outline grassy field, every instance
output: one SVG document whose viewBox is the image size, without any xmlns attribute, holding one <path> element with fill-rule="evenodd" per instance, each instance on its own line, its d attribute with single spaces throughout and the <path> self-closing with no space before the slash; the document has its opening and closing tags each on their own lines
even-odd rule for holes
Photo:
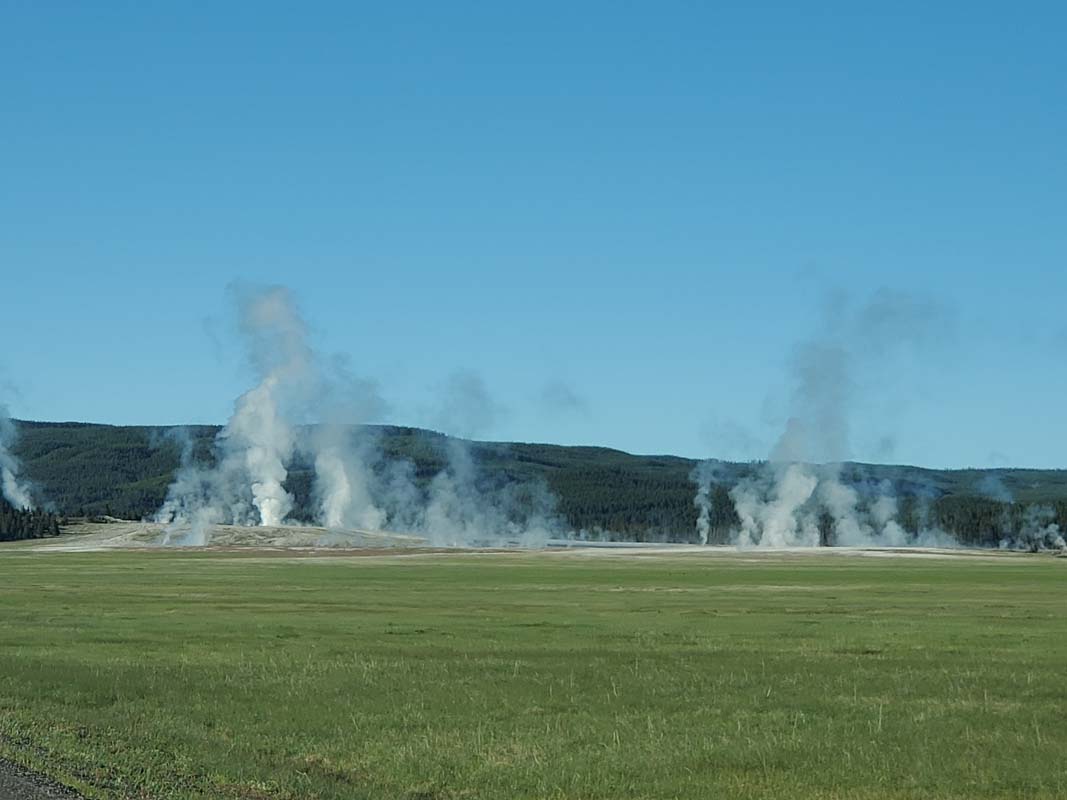
<svg viewBox="0 0 1067 800">
<path fill-rule="evenodd" d="M 1067 798 L 1067 560 L 1039 557 L 921 559 L 808 556 L 581 557 L 563 554 L 468 555 L 314 559 L 215 553 L 33 553 L 17 546 L 0 551 L 0 755 L 56 776 L 96 798 L 695 798 Z"/>
</svg>

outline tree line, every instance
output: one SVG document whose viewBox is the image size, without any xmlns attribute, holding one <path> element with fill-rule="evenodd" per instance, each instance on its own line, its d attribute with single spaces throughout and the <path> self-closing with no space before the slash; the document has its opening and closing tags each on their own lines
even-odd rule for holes
<svg viewBox="0 0 1067 800">
<path fill-rule="evenodd" d="M 54 514 L 45 511 L 35 510 L 18 510 L 5 500 L 0 497 L 0 541 L 11 541 L 43 538 L 60 535 L 60 518 Z"/>
</svg>

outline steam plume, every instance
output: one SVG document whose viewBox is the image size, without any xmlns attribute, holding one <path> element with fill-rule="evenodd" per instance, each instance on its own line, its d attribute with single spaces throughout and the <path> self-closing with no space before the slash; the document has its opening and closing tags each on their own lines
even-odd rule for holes
<svg viewBox="0 0 1067 800">
<path fill-rule="evenodd" d="M 373 477 L 367 465 L 368 457 L 362 450 L 362 443 L 353 441 L 352 432 L 346 425 L 325 424 L 316 427 L 312 436 L 312 447 L 315 454 L 314 465 L 315 473 L 314 496 L 318 506 L 322 523 L 328 528 L 354 528 L 371 531 L 381 530 L 386 525 L 386 512 L 378 507 L 372 496 Z"/>
<path fill-rule="evenodd" d="M 182 446 L 182 463 L 156 520 L 168 524 L 168 543 L 207 544 L 210 527 L 222 523 L 271 526 L 283 525 L 294 508 L 294 500 L 285 487 L 290 463 L 298 453 L 314 467 L 312 495 L 317 520 L 329 528 L 420 532 L 440 545 L 539 540 L 558 528 L 553 495 L 541 484 L 518 484 L 507 478 L 494 483 L 481 474 L 468 441 L 443 438 L 444 466 L 429 480 L 417 475 L 410 463 L 387 460 L 364 423 L 383 414 L 385 407 L 375 383 L 354 377 L 343 359 L 323 360 L 309 346 L 307 328 L 289 292 L 281 287 L 257 290 L 239 287 L 231 292 L 238 308 L 242 338 L 259 382 L 236 401 L 233 415 L 214 441 L 213 464 L 197 459 L 190 439 L 175 434 Z M 438 393 L 438 423 L 465 438 L 487 431 L 499 410 L 479 376 L 471 372 L 456 372 Z M 297 424 L 303 418 L 316 423 L 306 427 Z"/>
<path fill-rule="evenodd" d="M 474 456 L 469 438 L 482 435 L 493 425 L 500 411 L 479 375 L 463 369 L 450 375 L 438 393 L 437 425 L 464 438 L 450 438 L 444 441 L 445 466 L 428 483 L 423 510 L 413 520 L 415 529 L 439 545 L 471 545 L 510 542 L 535 545 L 558 533 L 563 526 L 556 514 L 555 497 L 542 482 L 516 484 L 506 479 L 494 483 L 480 472 Z M 409 498 L 417 492 L 403 482 L 403 473 L 393 470 L 391 490 Z"/>
<path fill-rule="evenodd" d="M 384 414 L 388 408 L 375 382 L 354 376 L 347 358 L 335 357 L 320 379 L 316 413 L 321 422 L 312 429 L 308 446 L 314 461 L 314 497 L 322 523 L 329 528 L 354 528 L 373 531 L 381 529 L 386 524 L 386 513 L 377 506 L 372 496 L 374 477 L 369 465 L 375 460 L 373 449 L 374 444 L 359 426 Z"/>
<path fill-rule="evenodd" d="M 288 290 L 281 286 L 260 290 L 237 284 L 229 291 L 238 311 L 241 332 L 249 360 L 259 377 L 259 383 L 236 400 L 234 413 L 216 440 L 217 464 L 209 470 L 188 462 L 181 469 L 157 518 L 164 523 L 192 524 L 198 541 L 205 527 L 222 521 L 240 524 L 281 525 L 294 504 L 284 485 L 295 444 L 294 428 L 286 418 L 286 406 L 294 404 L 313 388 L 313 354 L 307 342 L 307 329 Z"/>
<path fill-rule="evenodd" d="M 29 510 L 33 508 L 33 504 L 29 488 L 26 484 L 19 479 L 20 463 L 10 450 L 18 434 L 5 406 L 0 405 L 0 488 L 4 497 L 11 505 L 20 510 Z"/>
<path fill-rule="evenodd" d="M 711 460 L 699 462 L 690 474 L 690 478 L 697 486 L 697 492 L 693 502 L 699 511 L 696 525 L 700 543 L 706 545 L 709 540 L 712 508 L 711 495 L 713 484 L 717 481 L 720 471 L 720 466 L 718 462 Z"/>
<path fill-rule="evenodd" d="M 1016 533 L 1006 535 L 999 544 L 1002 549 L 1024 550 L 1034 552 L 1049 550 L 1067 550 L 1067 541 L 1059 525 L 1055 522 L 1056 512 L 1047 506 L 1036 505 L 1027 507 L 1023 515 L 1022 523 Z"/>
<path fill-rule="evenodd" d="M 1036 552 L 1050 550 L 1067 550 L 1067 540 L 1061 527 L 1056 521 L 1055 509 L 1039 504 L 1029 505 L 1022 508 L 1017 506 L 1014 495 L 999 475 L 989 474 L 980 479 L 976 487 L 981 494 L 1006 506 L 1002 517 L 999 547 L 1003 549 Z"/>
<path fill-rule="evenodd" d="M 740 523 L 738 543 L 749 546 L 814 546 L 827 543 L 827 532 L 834 543 L 845 545 L 882 544 L 904 544 L 907 535 L 897 519 L 897 503 L 890 486 L 882 484 L 874 497 L 864 497 L 842 477 L 842 463 L 852 456 L 851 439 L 852 414 L 866 377 L 880 386 L 890 379 L 895 356 L 901 351 L 924 344 L 938 329 L 944 318 L 929 300 L 881 289 L 864 305 L 854 309 L 841 294 L 829 296 L 821 331 L 795 348 L 790 362 L 792 414 L 764 466 L 735 485 L 730 492 Z M 697 492 L 695 502 L 703 514 L 708 490 L 696 473 Z"/>
<path fill-rule="evenodd" d="M 480 376 L 468 370 L 459 370 L 450 375 L 441 389 L 439 397 L 438 426 L 459 436 L 463 439 L 450 438 L 446 444 L 447 465 L 431 481 L 422 529 L 438 543 L 456 545 L 468 544 L 488 535 L 491 529 L 502 523 L 493 512 L 492 505 L 479 489 L 477 471 L 467 439 L 483 434 L 494 425 L 498 410 Z"/>
</svg>

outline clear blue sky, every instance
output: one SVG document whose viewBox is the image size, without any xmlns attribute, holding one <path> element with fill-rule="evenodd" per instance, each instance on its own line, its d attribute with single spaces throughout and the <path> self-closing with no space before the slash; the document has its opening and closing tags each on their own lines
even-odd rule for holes
<svg viewBox="0 0 1067 800">
<path fill-rule="evenodd" d="M 929 293 L 950 309 L 956 333 L 855 407 L 853 455 L 933 465 L 1067 465 L 1067 8 L 1061 3 L 777 3 L 217 3 L 0 1 L 0 386 L 15 416 L 128 423 L 222 422 L 250 378 L 226 329 L 225 286 L 235 278 L 293 287 L 323 351 L 350 353 L 355 370 L 380 380 L 395 423 L 428 423 L 434 391 L 456 367 L 477 371 L 504 410 L 489 437 L 593 444 L 694 456 L 763 457 L 780 429 L 790 347 L 814 329 L 824 291 L 838 286 L 861 298 L 881 286 Z M 552 382 L 581 398 L 581 407 L 540 402 Z M 876 446 L 885 434 L 897 442 L 889 457 Z"/>
</svg>

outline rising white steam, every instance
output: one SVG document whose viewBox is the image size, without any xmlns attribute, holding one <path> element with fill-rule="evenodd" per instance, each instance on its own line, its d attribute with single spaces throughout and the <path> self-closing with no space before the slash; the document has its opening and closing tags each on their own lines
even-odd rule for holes
<svg viewBox="0 0 1067 800">
<path fill-rule="evenodd" d="M 257 290 L 241 287 L 232 291 L 248 358 L 259 382 L 236 401 L 233 415 L 214 441 L 213 460 L 197 456 L 191 438 L 175 434 L 182 445 L 182 464 L 156 519 L 168 525 L 168 543 L 200 545 L 208 542 L 213 524 L 278 526 L 284 524 L 296 505 L 286 486 L 290 464 L 298 456 L 315 470 L 310 494 L 317 521 L 331 529 L 388 530 L 421 533 L 434 543 L 446 545 L 541 540 L 558 529 L 554 498 L 544 485 L 488 481 L 479 470 L 468 441 L 441 438 L 444 467 L 433 477 L 419 476 L 410 463 L 387 459 L 363 424 L 382 415 L 385 406 L 374 383 L 353 377 L 343 359 L 324 360 L 309 347 L 307 328 L 289 292 L 281 287 Z M 497 409 L 480 378 L 469 371 L 453 374 L 436 396 L 437 418 L 445 428 L 468 438 L 490 427 Z"/>
<path fill-rule="evenodd" d="M 712 503 L 711 494 L 714 485 L 719 478 L 721 470 L 720 463 L 711 459 L 697 464 L 690 474 L 690 480 L 696 484 L 697 488 L 694 504 L 698 510 L 696 527 L 700 543 L 706 545 L 709 540 L 711 524 Z"/>
<path fill-rule="evenodd" d="M 1022 522 L 1017 531 L 1004 536 L 1000 543 L 1002 549 L 1024 550 L 1030 552 L 1067 550 L 1067 541 L 1059 525 L 1055 520 L 1056 516 L 1054 509 L 1040 505 L 1028 506 L 1023 515 Z"/>
<path fill-rule="evenodd" d="M 373 501 L 372 492 L 373 477 L 358 443 L 346 443 L 346 431 L 328 426 L 318 426 L 312 437 L 315 454 L 314 463 L 315 475 L 314 494 L 320 513 L 322 522 L 326 527 L 375 531 L 383 529 L 386 523 L 386 513 Z"/>
<path fill-rule="evenodd" d="M 378 531 L 387 524 L 386 513 L 373 500 L 374 477 L 369 465 L 375 460 L 374 443 L 353 426 L 381 417 L 388 408 L 375 382 L 353 376 L 346 359 L 335 358 L 321 380 L 316 412 L 321 422 L 311 430 L 307 447 L 313 458 L 315 475 L 313 493 L 321 522 L 327 527 Z"/>
<path fill-rule="evenodd" d="M 897 518 L 897 502 L 888 483 L 880 486 L 874 495 L 863 495 L 842 476 L 843 464 L 851 455 L 851 417 L 865 378 L 880 387 L 891 380 L 894 357 L 904 349 L 919 347 L 938 331 L 942 318 L 933 303 L 912 296 L 882 290 L 863 306 L 855 310 L 839 295 L 830 298 L 821 332 L 796 346 L 791 360 L 792 414 L 767 463 L 737 483 L 730 492 L 740 523 L 737 540 L 743 546 L 774 547 L 809 547 L 829 543 L 844 545 L 901 545 L 908 542 L 907 534 Z M 697 491 L 695 503 L 704 512 L 708 491 L 696 473 Z"/>
<path fill-rule="evenodd" d="M 260 378 L 258 384 L 237 399 L 233 415 L 216 439 L 216 465 L 207 468 L 189 461 L 182 466 L 156 519 L 174 526 L 191 526 L 193 543 L 202 544 L 208 526 L 221 522 L 275 526 L 282 524 L 294 504 L 284 485 L 295 444 L 294 428 L 287 418 L 287 411 L 314 389 L 314 358 L 307 341 L 307 329 L 287 288 L 255 289 L 241 285 L 232 287 L 230 292 L 238 311 L 239 324 L 249 361 Z"/>
<path fill-rule="evenodd" d="M 1034 552 L 1067 550 L 1067 538 L 1058 522 L 1055 509 L 1041 504 L 1028 505 L 1024 507 L 1017 506 L 1014 495 L 1000 476 L 995 474 L 984 475 L 975 488 L 984 496 L 1002 504 L 1005 508 L 1001 524 L 1000 549 Z"/>
<path fill-rule="evenodd" d="M 742 546 L 782 547 L 791 546 L 817 546 L 819 542 L 818 520 L 808 505 L 819 482 L 809 467 L 803 464 L 771 464 L 754 476 L 739 483 L 730 491 L 741 525 L 738 543 Z"/>
<path fill-rule="evenodd" d="M 33 503 L 28 485 L 19 478 L 20 463 L 11 450 L 17 435 L 15 427 L 9 416 L 5 406 L 0 405 L 0 490 L 7 501 L 18 510 L 29 510 L 33 508 Z"/>
<path fill-rule="evenodd" d="M 211 471 L 198 468 L 194 458 L 195 443 L 192 434 L 185 428 L 171 428 L 164 435 L 180 447 L 180 466 L 170 487 L 163 505 L 155 516 L 155 520 L 172 526 L 165 533 L 163 543 L 199 546 L 206 544 L 210 526 L 223 520 L 210 505 L 210 499 L 214 496 L 213 485 L 215 476 Z"/>
<path fill-rule="evenodd" d="M 484 545 L 509 543 L 535 546 L 561 533 L 563 526 L 557 514 L 555 497 L 543 482 L 516 483 L 505 478 L 493 480 L 479 469 L 470 437 L 482 435 L 491 428 L 499 411 L 480 376 L 470 371 L 452 373 L 435 394 L 437 410 L 434 416 L 438 427 L 465 438 L 447 438 L 440 442 L 444 465 L 423 489 L 417 483 L 413 467 L 400 463 L 390 464 L 379 486 L 385 506 L 390 509 L 390 523 L 420 533 L 433 543 L 442 546 Z"/>
<path fill-rule="evenodd" d="M 436 543 L 451 545 L 469 544 L 499 531 L 491 530 L 503 522 L 478 485 L 478 474 L 471 452 L 469 439 L 483 434 L 492 427 L 499 411 L 480 376 L 468 370 L 459 370 L 450 375 L 438 392 L 437 426 L 465 438 L 446 440 L 446 466 L 433 479 L 429 486 L 427 504 L 421 527 Z"/>
<path fill-rule="evenodd" d="M 453 546 L 471 544 L 505 532 L 497 527 L 505 522 L 495 514 L 492 503 L 487 502 L 477 483 L 477 473 L 468 442 L 450 438 L 446 443 L 447 466 L 435 475 L 429 485 L 427 506 L 419 528 L 437 544 Z"/>
<path fill-rule="evenodd" d="M 472 454 L 470 438 L 483 435 L 491 429 L 500 411 L 480 376 L 470 371 L 463 370 L 453 373 L 439 390 L 437 419 L 440 427 L 462 437 L 448 439 L 445 446 L 446 465 L 429 483 L 425 512 L 420 521 L 419 529 L 437 543 L 449 545 L 466 545 L 508 541 L 529 545 L 540 544 L 559 529 L 559 522 L 555 514 L 555 499 L 543 484 L 491 484 L 481 475 Z"/>
</svg>

